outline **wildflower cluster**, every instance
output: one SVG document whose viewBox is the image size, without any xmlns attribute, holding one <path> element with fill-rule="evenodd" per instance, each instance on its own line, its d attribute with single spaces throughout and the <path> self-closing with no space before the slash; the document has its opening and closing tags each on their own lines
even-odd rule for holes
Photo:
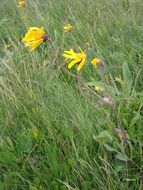
<svg viewBox="0 0 143 190">
<path fill-rule="evenodd" d="M 48 42 L 52 43 L 48 35 L 47 36 L 43 27 L 39 28 L 34 26 L 35 27 L 30 27 L 25 35 L 21 40 L 30 51 L 30 52 L 34 51 L 42 42 L 50 41 Z M 67 63 L 68 67 L 68 69 L 70 69 L 76 65 L 77 65 L 77 72 L 79 73 L 82 68 L 83 68 L 87 61 L 87 53 L 80 48 L 79 47 L 79 51 L 75 52 L 72 48 L 69 50 L 64 51 L 62 55 L 64 58 L 65 63 Z M 91 60 L 90 59 L 90 63 L 96 68 L 102 65 L 104 63 L 97 57 Z M 70 23 L 67 24 L 63 26 L 63 29 L 65 33 L 69 33 L 72 32 L 73 28 L 73 27 Z M 25 0 L 19 0 L 17 7 L 20 8 L 24 8 L 25 6 Z M 104 89 L 97 86 L 95 87 L 95 92 L 99 93 L 103 92 Z M 58 63 L 57 57 L 53 48 L 51 48 L 51 51 L 54 55 Z M 60 63 L 58 64 L 62 67 L 64 66 Z M 70 73 L 71 75 L 75 77 L 76 76 Z"/>
<path fill-rule="evenodd" d="M 32 52 L 40 45 L 44 42 L 49 42 L 51 54 L 52 54 L 62 70 L 65 71 L 77 80 L 77 84 L 79 88 L 79 89 L 87 102 L 96 108 L 92 102 L 91 96 L 89 92 L 92 92 L 99 104 L 102 106 L 102 105 L 110 107 L 113 113 L 117 123 L 119 131 L 119 135 L 118 135 L 122 144 L 126 143 L 126 133 L 124 129 L 118 113 L 116 110 L 116 103 L 112 97 L 112 94 L 110 96 L 110 88 L 112 93 L 112 86 L 108 83 L 108 79 L 106 76 L 106 71 L 103 62 L 98 57 L 90 58 L 88 58 L 92 55 L 88 56 L 88 51 L 87 51 L 90 47 L 90 43 L 86 43 L 85 46 L 84 46 L 77 51 L 72 48 L 69 48 L 69 50 L 65 50 L 62 54 L 63 59 L 64 57 L 64 61 L 67 65 L 66 69 L 64 66 L 61 61 L 58 57 L 51 39 L 50 39 L 49 35 L 47 35 L 44 28 L 43 27 L 39 27 L 31 26 L 33 27 L 29 27 L 26 33 L 21 40 L 24 44 L 26 48 L 28 48 L 30 52 Z M 100 67 L 101 68 L 100 72 L 100 76 L 102 81 L 94 83 L 94 80 L 93 82 L 85 83 L 82 79 L 81 74 L 81 70 L 85 65 L 89 61 L 93 67 L 94 68 Z M 67 36 L 68 35 L 72 37 L 72 30 L 75 28 L 70 24 L 69 23 L 63 26 L 63 35 Z M 115 80 L 121 88 L 124 88 L 125 84 L 124 79 L 123 81 L 121 77 L 116 77 Z M 25 0 L 19 0 L 17 6 L 19 9 L 25 8 L 26 5 Z M 67 69 L 68 68 L 69 69 L 73 68 L 75 66 L 77 67 L 77 71 L 76 75 L 68 71 Z M 5 52 L 8 52 L 12 48 L 12 44 L 5 44 Z M 38 132 L 36 128 L 33 128 L 33 134 L 35 139 L 39 138 L 38 137 Z M 32 91 L 29 92 L 31 98 L 35 99 L 35 96 Z M 26 16 L 28 15 L 23 15 Z"/>
<path fill-rule="evenodd" d="M 37 48 L 42 42 L 46 42 L 48 40 L 48 36 L 47 36 L 43 27 L 42 28 L 34 27 L 30 27 L 24 37 L 23 37 L 22 41 L 25 45 L 25 47 L 28 47 L 31 52 Z M 76 52 L 72 49 L 71 49 L 68 51 L 64 51 L 63 56 L 65 58 L 65 62 L 68 63 L 68 69 L 71 69 L 74 65 L 78 65 L 77 70 L 79 72 L 85 64 L 86 62 L 87 55 L 80 47 L 80 52 Z M 101 61 L 99 58 L 94 58 L 91 62 L 91 63 L 95 68 L 100 65 Z M 70 24 L 66 24 L 63 28 L 65 32 L 70 32 L 73 30 L 73 26 Z M 24 8 L 25 6 L 25 0 L 19 0 L 19 1 L 17 5 L 18 8 Z"/>
<path fill-rule="evenodd" d="M 42 28 L 34 27 L 30 27 L 28 31 L 22 40 L 22 41 L 25 45 L 25 47 L 27 47 L 32 51 L 43 42 L 47 41 L 48 39 L 48 37 L 45 32 L 43 26 Z M 82 68 L 86 62 L 87 55 L 86 54 L 82 49 L 79 50 L 81 51 L 77 53 L 72 49 L 68 50 L 70 51 L 64 51 L 63 56 L 65 58 L 65 62 L 69 63 L 68 64 L 68 69 L 71 69 L 74 65 L 78 65 L 77 69 L 78 73 Z M 100 65 L 101 61 L 99 58 L 94 58 L 91 62 L 92 65 L 96 67 L 99 65 Z M 67 32 L 71 31 L 73 29 L 72 25 L 68 24 L 64 26 L 63 29 Z M 67 60 L 69 60 L 72 62 L 67 62 Z"/>
</svg>

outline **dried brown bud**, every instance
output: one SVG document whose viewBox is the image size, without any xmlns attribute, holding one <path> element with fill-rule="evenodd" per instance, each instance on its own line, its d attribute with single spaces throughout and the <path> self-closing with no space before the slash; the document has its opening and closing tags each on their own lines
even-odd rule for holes
<svg viewBox="0 0 143 190">
<path fill-rule="evenodd" d="M 104 104 L 112 106 L 113 104 L 113 102 L 111 98 L 107 97 L 103 97 L 101 100 L 101 103 Z"/>
</svg>

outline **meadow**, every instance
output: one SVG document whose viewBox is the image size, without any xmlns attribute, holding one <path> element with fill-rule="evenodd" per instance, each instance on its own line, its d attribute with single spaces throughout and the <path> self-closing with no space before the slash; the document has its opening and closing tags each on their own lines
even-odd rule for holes
<svg viewBox="0 0 143 190">
<path fill-rule="evenodd" d="M 0 7 L 0 118 L 0 190 L 129 190 L 143 190 L 143 4 L 142 0 L 25 0 L 25 7 L 17 8 L 17 0 L 1 0 Z M 49 39 L 42 43 L 31 53 L 21 40 L 27 32 L 30 27 L 43 27 Z M 72 49 L 76 52 L 84 51 L 87 55 L 85 64 L 79 73 L 75 64 L 69 71 L 68 65 L 63 56 L 63 52 Z M 90 63 L 96 56 L 103 63 L 96 67 Z M 66 24 L 71 24 L 73 29 L 66 33 L 63 28 Z"/>
</svg>

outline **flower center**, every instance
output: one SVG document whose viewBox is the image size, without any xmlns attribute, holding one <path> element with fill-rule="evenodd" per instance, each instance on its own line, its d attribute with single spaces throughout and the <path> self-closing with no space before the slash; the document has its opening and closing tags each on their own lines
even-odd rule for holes
<svg viewBox="0 0 143 190">
<path fill-rule="evenodd" d="M 49 38 L 48 35 L 44 35 L 43 40 L 43 42 L 46 42 L 48 39 Z"/>
</svg>

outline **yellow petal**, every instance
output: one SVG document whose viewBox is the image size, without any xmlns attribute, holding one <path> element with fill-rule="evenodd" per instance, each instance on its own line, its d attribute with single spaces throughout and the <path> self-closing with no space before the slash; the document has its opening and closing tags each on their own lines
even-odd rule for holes
<svg viewBox="0 0 143 190">
<path fill-rule="evenodd" d="M 91 62 L 94 66 L 95 67 L 99 66 L 97 65 L 100 64 L 101 60 L 98 58 L 94 58 Z"/>
<path fill-rule="evenodd" d="M 39 40 L 45 36 L 45 33 L 43 29 L 42 28 L 34 27 L 30 27 L 27 33 L 23 39 L 22 38 L 22 42 L 30 41 L 35 40 Z"/>
<path fill-rule="evenodd" d="M 73 49 L 68 50 L 70 51 L 64 51 L 64 53 L 71 54 L 76 54 Z"/>
<path fill-rule="evenodd" d="M 64 52 L 63 57 L 70 59 L 75 59 L 76 57 L 76 55 L 66 54 Z"/>
<path fill-rule="evenodd" d="M 18 8 L 24 8 L 25 6 L 25 1 L 24 0 L 20 0 L 17 5 Z"/>
<path fill-rule="evenodd" d="M 72 29 L 73 28 L 72 25 L 68 24 L 63 27 L 65 31 L 66 32 L 70 32 Z"/>
<path fill-rule="evenodd" d="M 80 59 L 76 59 L 72 61 L 68 64 L 68 69 L 71 69 L 74 65 L 80 61 Z"/>
<path fill-rule="evenodd" d="M 35 30 L 35 31 L 41 29 L 37 27 L 30 27 L 28 31 L 29 32 Z"/>
<path fill-rule="evenodd" d="M 77 71 L 80 71 L 83 66 L 85 63 L 85 59 L 82 59 L 82 60 L 77 69 Z"/>
<path fill-rule="evenodd" d="M 31 52 L 32 51 L 37 47 L 37 46 L 41 44 L 43 40 L 39 40 L 34 43 L 29 47 Z"/>
</svg>

